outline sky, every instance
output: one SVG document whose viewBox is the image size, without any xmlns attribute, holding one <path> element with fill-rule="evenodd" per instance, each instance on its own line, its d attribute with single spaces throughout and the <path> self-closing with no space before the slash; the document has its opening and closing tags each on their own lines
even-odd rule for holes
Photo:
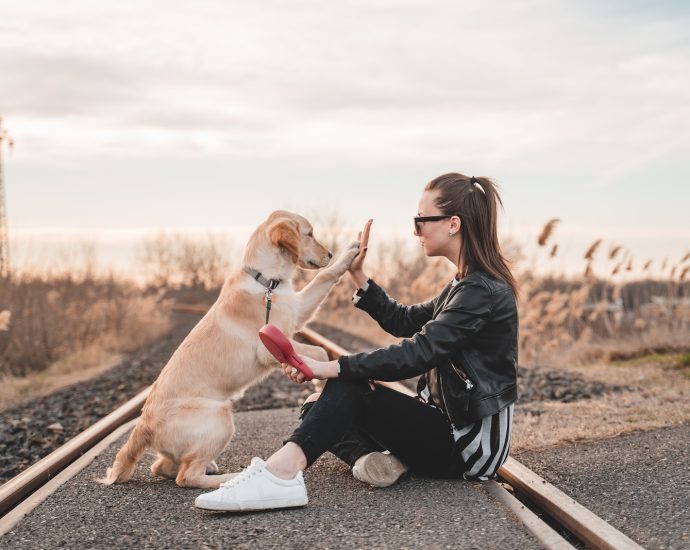
<svg viewBox="0 0 690 550">
<path fill-rule="evenodd" d="M 690 51 L 690 3 L 657 1 L 376 1 L 233 1 L 166 2 L 0 1 L 0 113 L 17 146 L 2 157 L 13 259 L 45 263 L 65 243 L 95 242 L 103 262 L 125 266 L 146 235 L 160 230 L 223 234 L 240 241 L 275 208 L 294 210 L 318 221 L 336 214 L 346 234 L 374 217 L 373 244 L 400 236 L 414 244 L 410 226 L 424 184 L 449 171 L 491 177 L 499 185 L 505 205 L 500 232 L 531 248 L 543 224 L 554 216 L 562 220 L 555 234 L 563 269 L 580 270 L 582 253 L 595 238 L 627 247 L 637 259 L 678 259 L 690 249 Z"/>
</svg>

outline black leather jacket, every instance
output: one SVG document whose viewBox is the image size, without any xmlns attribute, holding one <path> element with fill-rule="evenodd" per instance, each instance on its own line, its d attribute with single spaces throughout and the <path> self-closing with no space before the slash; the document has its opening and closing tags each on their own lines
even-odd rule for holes
<svg viewBox="0 0 690 550">
<path fill-rule="evenodd" d="M 402 380 L 426 373 L 426 380 L 432 390 L 432 397 L 437 388 L 439 394 L 436 403 L 440 404 L 455 427 L 465 426 L 476 420 L 496 413 L 517 399 L 518 316 L 515 297 L 510 286 L 478 269 L 462 279 L 454 286 L 450 282 L 437 297 L 427 302 L 410 306 L 400 305 L 372 280 L 357 305 L 378 322 L 383 329 L 394 336 L 405 337 L 400 343 L 370 352 L 343 356 L 339 359 L 341 379 L 376 379 L 386 381 Z"/>
</svg>

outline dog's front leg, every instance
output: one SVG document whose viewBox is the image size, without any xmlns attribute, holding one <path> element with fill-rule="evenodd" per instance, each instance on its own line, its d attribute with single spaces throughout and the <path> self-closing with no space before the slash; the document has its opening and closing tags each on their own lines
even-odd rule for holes
<svg viewBox="0 0 690 550">
<path fill-rule="evenodd" d="M 317 361 L 325 362 L 329 360 L 329 356 L 325 349 L 321 347 L 303 343 L 291 339 L 290 341 L 294 348 L 298 354 L 306 356 Z"/>
<path fill-rule="evenodd" d="M 304 326 L 314 315 L 320 305 L 333 287 L 338 281 L 341 275 L 337 275 L 337 273 L 327 269 L 318 273 L 316 277 L 297 294 L 298 296 L 295 321 L 296 330 L 301 330 Z"/>
<path fill-rule="evenodd" d="M 353 260 L 359 252 L 359 241 L 355 241 L 349 246 L 332 265 L 319 272 L 316 277 L 301 290 L 298 294 L 298 307 L 296 317 L 296 330 L 300 330 L 315 313 L 332 288 L 338 281 L 343 274 L 347 271 Z"/>
</svg>

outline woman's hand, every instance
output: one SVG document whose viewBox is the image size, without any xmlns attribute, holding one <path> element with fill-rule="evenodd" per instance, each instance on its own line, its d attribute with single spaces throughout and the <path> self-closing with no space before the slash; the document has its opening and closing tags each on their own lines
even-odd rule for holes
<svg viewBox="0 0 690 550">
<path fill-rule="evenodd" d="M 339 370 L 337 361 L 333 361 L 323 362 L 312 359 L 303 355 L 302 358 L 305 363 L 310 367 L 314 375 L 313 379 L 318 379 L 322 380 L 330 378 L 337 378 Z M 286 377 L 292 381 L 298 383 L 303 383 L 305 380 L 305 376 L 297 369 L 288 364 L 282 363 L 281 366 Z"/>
<path fill-rule="evenodd" d="M 360 241 L 359 252 L 352 261 L 348 270 L 355 284 L 360 288 L 368 279 L 368 277 L 363 270 L 363 266 L 367 251 L 370 231 L 373 219 L 369 219 L 366 223 L 362 232 L 357 235 Z"/>
</svg>

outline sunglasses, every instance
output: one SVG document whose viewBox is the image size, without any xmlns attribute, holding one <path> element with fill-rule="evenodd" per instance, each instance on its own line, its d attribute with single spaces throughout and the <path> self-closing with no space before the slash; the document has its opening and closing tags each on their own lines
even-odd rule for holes
<svg viewBox="0 0 690 550">
<path fill-rule="evenodd" d="M 421 235 L 422 223 L 427 222 L 431 222 L 446 219 L 453 217 L 453 215 L 438 215 L 434 216 L 429 216 L 413 217 L 414 222 L 415 234 L 417 236 Z"/>
</svg>

